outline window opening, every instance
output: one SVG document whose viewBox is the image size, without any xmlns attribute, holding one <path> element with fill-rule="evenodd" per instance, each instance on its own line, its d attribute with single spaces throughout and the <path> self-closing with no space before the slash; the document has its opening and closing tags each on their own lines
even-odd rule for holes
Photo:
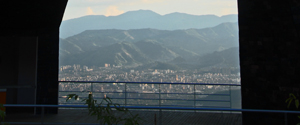
<svg viewBox="0 0 300 125">
<path fill-rule="evenodd" d="M 198 107 L 221 107 L 240 108 L 240 87 L 239 86 L 209 85 L 195 85 L 192 83 L 215 84 L 240 84 L 239 52 L 238 45 L 238 28 L 237 1 L 233 0 L 192 0 L 188 1 L 184 0 L 130 0 L 125 2 L 120 0 L 109 1 L 93 0 L 73 0 L 68 2 L 65 14 L 60 29 L 60 44 L 59 81 L 63 81 L 59 84 L 60 95 L 68 94 L 68 91 L 80 91 L 83 95 L 91 91 L 95 91 L 99 92 L 96 96 L 100 98 L 106 96 L 118 98 L 143 98 L 148 100 L 136 101 L 136 99 L 128 100 L 118 100 L 119 103 L 130 105 L 161 105 L 170 106 L 174 104 L 178 106 L 183 105 Z M 99 81 L 112 82 L 107 84 L 93 83 L 82 83 L 62 82 L 65 81 Z M 195 100 L 208 98 L 214 100 L 230 100 L 223 102 L 216 103 L 196 101 Z M 182 99 L 194 100 L 193 101 L 171 100 L 175 96 Z M 124 94 L 124 92 L 139 92 L 139 94 Z M 140 84 L 120 83 L 121 82 L 140 82 Z M 160 83 L 170 83 L 168 84 L 152 84 L 153 82 Z M 209 94 L 220 94 L 220 96 L 212 95 Z M 60 98 L 60 103 L 65 99 Z M 164 94 L 159 96 L 158 92 Z M 232 97 L 233 94 L 239 97 Z M 171 84 L 173 83 L 183 83 L 181 84 Z M 154 98 L 159 100 L 149 100 Z M 186 93 L 182 96 L 180 93 Z M 192 95 L 193 92 L 196 96 Z"/>
</svg>

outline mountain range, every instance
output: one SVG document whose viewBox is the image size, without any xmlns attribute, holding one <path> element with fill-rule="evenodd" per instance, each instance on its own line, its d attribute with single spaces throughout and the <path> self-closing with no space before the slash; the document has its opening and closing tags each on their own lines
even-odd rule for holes
<svg viewBox="0 0 300 125">
<path fill-rule="evenodd" d="M 160 69 L 169 68 L 167 69 L 194 68 L 198 68 L 212 66 L 229 66 L 238 67 L 238 23 L 222 23 L 217 26 L 199 29 L 195 28 L 175 30 L 162 30 L 149 28 L 139 29 L 131 29 L 127 30 L 115 29 L 86 30 L 78 34 L 65 38 L 60 38 L 60 65 L 68 65 L 79 64 L 89 66 L 94 66 L 103 67 L 106 62 L 111 65 L 122 66 L 135 67 L 139 69 L 155 68 Z M 147 16 L 161 16 L 146 10 L 150 14 Z M 125 14 L 119 16 L 130 16 L 130 13 Z M 134 14 L 130 17 L 134 18 Z M 142 14 L 141 17 L 146 16 Z"/>
<path fill-rule="evenodd" d="M 179 12 L 163 15 L 158 14 L 150 10 L 138 10 L 136 11 L 130 11 L 120 15 L 116 16 L 109 16 L 107 17 L 103 15 L 90 15 L 72 19 L 62 21 L 60 28 L 60 38 L 66 38 L 78 34 L 87 30 L 111 29 L 119 29 L 123 30 L 136 29 L 146 29 L 146 28 L 162 30 L 176 30 L 189 29 L 193 28 L 198 29 L 213 27 L 222 23 L 229 22 L 237 22 L 239 17 L 235 14 L 222 16 L 220 17 L 213 15 L 193 15 L 182 13 L 177 13 Z"/>
</svg>

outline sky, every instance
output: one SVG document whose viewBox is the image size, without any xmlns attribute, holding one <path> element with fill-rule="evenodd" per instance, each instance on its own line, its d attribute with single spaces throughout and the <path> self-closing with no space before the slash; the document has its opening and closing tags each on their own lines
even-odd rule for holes
<svg viewBox="0 0 300 125">
<path fill-rule="evenodd" d="M 69 0 L 64 14 L 63 20 L 67 20 L 69 19 L 76 18 L 88 15 L 95 15 L 116 16 L 122 14 L 129 11 L 144 10 L 151 10 L 159 14 L 163 15 L 175 12 L 185 13 L 195 15 L 206 15 L 211 14 L 219 16 L 231 14 L 238 14 L 237 7 L 237 0 Z"/>
</svg>

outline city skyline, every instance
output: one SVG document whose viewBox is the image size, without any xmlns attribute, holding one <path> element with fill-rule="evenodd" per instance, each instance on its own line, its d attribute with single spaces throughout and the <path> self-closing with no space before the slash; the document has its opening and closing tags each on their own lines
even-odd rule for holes
<svg viewBox="0 0 300 125">
<path fill-rule="evenodd" d="M 186 70 L 188 69 L 180 70 L 172 70 L 168 69 L 164 70 L 155 69 L 139 70 L 130 69 L 127 71 L 120 67 L 106 65 L 103 67 L 96 67 L 90 68 L 86 66 L 76 65 L 72 65 L 61 66 L 59 70 L 59 81 L 98 81 L 131 82 L 156 82 L 179 83 L 201 83 L 224 84 L 240 84 L 240 77 L 239 68 L 235 67 L 217 68 L 217 67 L 204 70 Z"/>
</svg>

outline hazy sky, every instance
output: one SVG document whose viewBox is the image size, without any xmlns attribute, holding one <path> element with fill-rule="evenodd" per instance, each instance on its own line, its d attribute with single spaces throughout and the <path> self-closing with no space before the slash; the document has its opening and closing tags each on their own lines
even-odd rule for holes
<svg viewBox="0 0 300 125">
<path fill-rule="evenodd" d="M 144 10 L 151 10 L 162 15 L 169 14 L 169 13 L 178 12 L 196 15 L 202 15 L 213 14 L 219 16 L 230 14 L 237 14 L 237 0 L 69 0 L 66 8 L 63 20 L 75 18 L 87 15 L 97 15 L 114 16 L 119 15 L 125 12 L 130 11 L 143 9 Z"/>
</svg>

